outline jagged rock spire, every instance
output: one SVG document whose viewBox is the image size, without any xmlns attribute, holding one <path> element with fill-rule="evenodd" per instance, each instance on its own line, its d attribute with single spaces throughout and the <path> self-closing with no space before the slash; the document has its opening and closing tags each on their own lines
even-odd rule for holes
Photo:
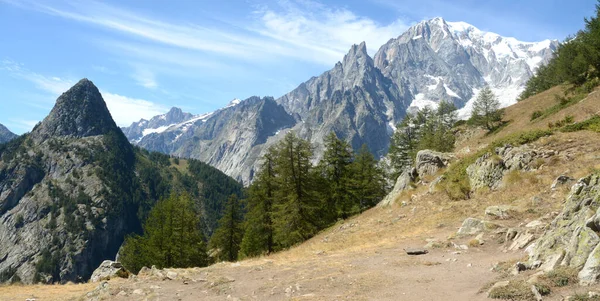
<svg viewBox="0 0 600 301">
<path fill-rule="evenodd" d="M 84 78 L 58 98 L 54 107 L 48 116 L 44 119 L 42 123 L 34 129 L 32 135 L 37 141 L 42 140 L 52 137 L 62 136 L 83 137 L 99 135 L 105 134 L 118 128 L 113 119 L 97 87 L 89 80 Z"/>
</svg>

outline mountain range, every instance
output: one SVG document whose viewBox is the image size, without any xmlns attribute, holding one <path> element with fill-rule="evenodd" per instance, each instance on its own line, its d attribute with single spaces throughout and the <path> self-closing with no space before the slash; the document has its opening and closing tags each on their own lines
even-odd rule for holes
<svg viewBox="0 0 600 301">
<path fill-rule="evenodd" d="M 355 150 L 365 143 L 378 158 L 385 155 L 395 126 L 407 112 L 429 105 L 434 106 L 442 99 L 450 100 L 457 106 L 462 117 L 468 116 L 473 100 L 484 85 L 490 85 L 504 107 L 513 104 L 527 81 L 541 64 L 547 63 L 558 45 L 558 41 L 524 42 L 480 30 L 464 22 L 448 22 L 440 17 L 415 24 L 399 37 L 391 39 L 376 52 L 373 58 L 368 55 L 365 43 L 352 46 L 347 55 L 330 70 L 301 84 L 295 89 L 277 99 L 252 97 L 242 101 L 236 99 L 227 106 L 214 112 L 195 116 L 183 113 L 175 107 L 169 113 L 135 123 L 123 130 L 131 142 L 147 149 L 183 157 L 195 158 L 206 162 L 246 184 L 251 181 L 259 159 L 268 146 L 278 141 L 290 130 L 296 131 L 302 138 L 309 139 L 315 147 L 315 161 L 319 161 L 323 151 L 322 138 L 332 131 L 349 142 Z"/>
</svg>

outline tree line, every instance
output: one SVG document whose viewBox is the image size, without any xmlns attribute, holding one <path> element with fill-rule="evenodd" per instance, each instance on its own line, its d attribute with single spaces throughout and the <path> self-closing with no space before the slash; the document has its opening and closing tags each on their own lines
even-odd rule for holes
<svg viewBox="0 0 600 301">
<path fill-rule="evenodd" d="M 216 229 L 208 241 L 203 236 L 201 229 L 203 223 L 191 196 L 186 194 L 173 194 L 157 203 L 150 212 L 144 226 L 143 235 L 128 236 L 120 252 L 120 259 L 126 267 L 137 272 L 142 266 L 175 267 L 205 266 L 213 260 L 222 261 L 234 261 L 238 259 L 266 254 L 285 249 L 309 239 L 323 229 L 340 220 L 361 212 L 376 205 L 386 193 L 386 179 L 376 160 L 365 145 L 355 154 L 347 142 L 340 139 L 332 132 L 324 140 L 325 149 L 319 164 L 314 164 L 315 154 L 311 143 L 290 132 L 277 144 L 270 147 L 263 156 L 260 167 L 242 200 L 235 195 L 229 196 Z"/>
</svg>

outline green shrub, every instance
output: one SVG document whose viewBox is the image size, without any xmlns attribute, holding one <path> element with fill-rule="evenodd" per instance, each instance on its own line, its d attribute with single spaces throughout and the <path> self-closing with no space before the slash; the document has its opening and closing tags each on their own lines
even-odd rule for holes
<svg viewBox="0 0 600 301">
<path fill-rule="evenodd" d="M 532 121 L 542 116 L 544 112 L 537 110 L 535 111 L 531 114 L 530 122 L 531 121 Z"/>
<path fill-rule="evenodd" d="M 586 120 L 576 123 L 570 124 L 565 126 L 560 130 L 563 132 L 574 132 L 584 130 L 589 130 L 597 132 L 600 132 L 600 116 L 596 115 Z"/>
<path fill-rule="evenodd" d="M 523 281 L 510 281 L 508 285 L 503 287 L 498 287 L 491 289 L 489 293 L 489 297 L 493 299 L 518 300 L 534 300 L 534 296 L 530 285 Z"/>
<path fill-rule="evenodd" d="M 546 279 L 554 286 L 561 287 L 566 286 L 570 284 L 574 284 L 578 282 L 577 270 L 574 268 L 561 266 L 549 272 L 542 277 Z"/>
</svg>

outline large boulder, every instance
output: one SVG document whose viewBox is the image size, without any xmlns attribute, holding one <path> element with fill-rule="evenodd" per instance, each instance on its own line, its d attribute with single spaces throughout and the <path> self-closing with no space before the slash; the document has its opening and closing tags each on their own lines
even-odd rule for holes
<svg viewBox="0 0 600 301">
<path fill-rule="evenodd" d="M 417 153 L 415 165 L 416 170 L 419 176 L 422 177 L 426 175 L 431 175 L 436 174 L 438 170 L 447 166 L 454 158 L 454 154 L 450 153 L 446 153 L 438 152 L 430 150 L 422 150 Z"/>
<path fill-rule="evenodd" d="M 531 262 L 539 260 L 543 262 L 542 269 L 548 271 L 559 266 L 568 266 L 579 271 L 579 279 L 582 284 L 591 284 L 596 283 L 600 276 L 600 238 L 598 234 L 600 229 L 600 175 L 591 175 L 578 181 L 571 189 L 562 211 L 552 222 L 542 236 L 527 249 Z"/>
<path fill-rule="evenodd" d="M 90 279 L 91 282 L 98 282 L 100 281 L 118 277 L 124 278 L 128 278 L 130 274 L 123 266 L 121 263 L 109 260 L 104 260 L 100 265 L 93 273 Z"/>
<path fill-rule="evenodd" d="M 489 230 L 494 229 L 499 227 L 498 225 L 490 222 L 470 217 L 465 219 L 457 232 L 457 236 L 475 235 L 485 231 L 485 230 Z"/>
<path fill-rule="evenodd" d="M 408 190 L 413 188 L 412 183 L 417 177 L 416 169 L 412 168 L 413 169 L 408 169 L 402 172 L 398 178 L 392 190 L 377 206 L 386 206 L 392 204 L 395 200 L 398 194 L 399 194 L 403 191 Z"/>
</svg>

